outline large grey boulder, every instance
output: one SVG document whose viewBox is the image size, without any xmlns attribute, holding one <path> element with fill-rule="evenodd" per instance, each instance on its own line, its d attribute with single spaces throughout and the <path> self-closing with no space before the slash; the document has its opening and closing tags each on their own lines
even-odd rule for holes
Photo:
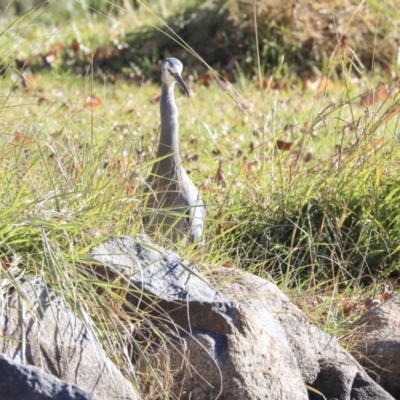
<svg viewBox="0 0 400 400">
<path fill-rule="evenodd" d="M 114 399 L 135 400 L 139 398 L 130 384 L 110 360 L 100 346 L 95 343 L 86 327 L 66 305 L 62 299 L 54 294 L 41 279 L 30 278 L 12 294 L 3 306 L 0 312 L 0 351 L 19 363 L 35 366 L 60 379 L 74 384 L 91 393 L 97 399 L 109 400 Z"/>
<path fill-rule="evenodd" d="M 357 333 L 358 337 L 355 355 L 369 373 L 371 377 L 396 398 L 400 399 L 400 296 L 396 295 L 382 304 L 376 306 L 362 316 L 359 322 L 360 327 Z"/>
<path fill-rule="evenodd" d="M 367 374 L 358 362 L 340 346 L 336 339 L 325 333 L 309 322 L 303 312 L 296 306 L 272 283 L 254 275 L 238 270 L 220 269 L 214 272 L 214 282 L 220 287 L 220 291 L 228 298 L 237 302 L 250 310 L 261 319 L 267 320 L 263 316 L 268 311 L 285 332 L 302 374 L 304 381 L 310 386 L 318 390 L 329 400 L 369 400 L 373 399 L 388 400 L 393 398 L 374 381 Z M 310 399 L 321 399 L 321 396 L 310 392 Z"/>
<path fill-rule="evenodd" d="M 93 395 L 69 383 L 61 381 L 55 377 L 42 371 L 38 367 L 22 365 L 5 356 L 0 353 L 0 399 L 3 400 L 94 400 Z"/>
<path fill-rule="evenodd" d="M 137 295 L 132 289 L 129 300 L 138 307 L 144 307 L 155 316 L 154 322 L 160 321 L 160 328 L 171 337 L 168 346 L 168 356 L 171 368 L 174 372 L 174 392 L 181 399 L 241 399 L 270 399 L 300 400 L 308 398 L 298 364 L 283 330 L 266 309 L 259 315 L 233 301 L 228 300 L 211 286 L 196 267 L 187 263 L 176 254 L 152 244 L 146 236 L 134 239 L 129 237 L 113 238 L 91 250 L 91 257 L 100 264 L 92 269 L 103 279 L 113 279 L 120 274 L 132 288 L 139 289 Z"/>
</svg>

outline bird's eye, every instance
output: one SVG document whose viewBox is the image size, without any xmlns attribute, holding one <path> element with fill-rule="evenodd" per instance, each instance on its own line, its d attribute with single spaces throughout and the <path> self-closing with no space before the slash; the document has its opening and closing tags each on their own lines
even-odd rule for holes
<svg viewBox="0 0 400 400">
<path fill-rule="evenodd" d="M 171 76 L 173 76 L 173 72 L 169 69 L 167 69 Z"/>
</svg>

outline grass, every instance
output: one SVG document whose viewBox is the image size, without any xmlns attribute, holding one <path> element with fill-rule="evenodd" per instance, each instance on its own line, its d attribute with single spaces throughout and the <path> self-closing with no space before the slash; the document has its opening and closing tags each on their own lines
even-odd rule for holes
<svg viewBox="0 0 400 400">
<path fill-rule="evenodd" d="M 176 90 L 181 130 L 181 152 L 185 167 L 200 189 L 207 206 L 206 249 L 198 261 L 204 265 L 238 267 L 272 279 L 324 330 L 342 339 L 342 343 L 351 348 L 352 325 L 363 311 L 362 301 L 368 297 L 379 298 L 384 279 L 397 271 L 399 252 L 399 152 L 398 148 L 399 104 L 396 80 L 378 71 L 354 73 L 344 57 L 342 73 L 326 72 L 323 80 L 319 77 L 304 79 L 294 75 L 285 62 L 256 79 L 238 66 L 234 71 L 234 86 L 226 82 L 224 87 L 199 70 L 184 70 L 193 96 L 186 98 Z M 142 231 L 142 185 L 151 167 L 159 121 L 158 101 L 159 83 L 136 73 L 130 78 L 88 66 L 81 70 L 82 76 L 62 64 L 75 57 L 70 43 L 75 37 L 80 41 L 79 57 L 85 57 L 85 47 L 103 46 L 115 33 L 130 26 L 126 15 L 103 17 L 85 10 L 54 23 L 47 8 L 28 12 L 0 37 L 4 77 L 0 80 L 1 106 L 0 233 L 1 275 L 11 286 L 29 275 L 42 276 L 86 321 L 89 315 L 96 323 L 89 328 L 136 386 L 150 398 L 169 389 L 168 365 L 150 364 L 151 351 L 131 333 L 138 326 L 160 338 L 158 328 L 147 316 L 129 308 L 125 286 L 117 282 L 106 284 L 95 281 L 82 266 L 87 265 L 86 254 L 91 247 L 113 235 L 135 235 Z M 133 362 L 129 356 L 128 342 L 136 345 L 135 352 L 140 354 L 145 371 L 134 378 L 129 372 Z M 42 55 L 55 57 L 47 69 L 35 69 L 28 61 Z M 391 94 L 377 90 L 376 102 L 364 94 L 384 81 Z M 150 16 L 141 8 L 128 11 L 144 26 Z M 178 247 L 179 253 L 188 258 L 194 257 L 194 249 Z M 56 43 L 61 43 L 64 54 L 54 52 Z M 174 14 L 165 7 L 155 15 Z M 29 66 L 21 70 L 16 59 Z"/>
</svg>

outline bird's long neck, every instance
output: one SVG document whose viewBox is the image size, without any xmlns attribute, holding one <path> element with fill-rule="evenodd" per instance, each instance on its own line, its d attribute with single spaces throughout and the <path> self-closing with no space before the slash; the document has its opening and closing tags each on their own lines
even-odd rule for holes
<svg viewBox="0 0 400 400">
<path fill-rule="evenodd" d="M 169 162 L 180 161 L 179 150 L 179 133 L 178 110 L 175 102 L 174 91 L 174 85 L 168 86 L 164 84 L 162 86 L 162 92 L 160 102 L 161 128 L 159 147 L 158 146 L 157 157 L 163 157 L 171 155 Z"/>
</svg>

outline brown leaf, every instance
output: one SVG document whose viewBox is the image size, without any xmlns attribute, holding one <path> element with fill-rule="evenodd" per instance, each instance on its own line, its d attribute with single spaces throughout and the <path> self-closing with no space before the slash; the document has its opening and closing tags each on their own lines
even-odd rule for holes
<svg viewBox="0 0 400 400">
<path fill-rule="evenodd" d="M 214 179 L 215 182 L 220 186 L 224 187 L 226 184 L 226 183 L 222 170 L 222 163 L 220 162 L 216 173 Z"/>
<path fill-rule="evenodd" d="M 212 80 L 212 76 L 208 72 L 204 74 L 203 74 L 200 79 L 201 84 L 206 87 L 209 87 Z"/>
<path fill-rule="evenodd" d="M 152 96 L 151 100 L 150 98 L 150 103 L 154 104 L 159 102 L 161 97 L 161 95 L 159 94 L 155 94 L 157 95 Z"/>
<path fill-rule="evenodd" d="M 380 139 L 372 139 L 371 144 L 371 145 L 374 149 L 378 149 L 385 146 L 386 144 L 386 142 L 384 140 Z"/>
<path fill-rule="evenodd" d="M 379 295 L 379 299 L 381 302 L 385 301 L 390 298 L 392 297 L 392 293 L 390 292 L 385 291 L 383 292 Z"/>
<path fill-rule="evenodd" d="M 387 100 L 390 94 L 390 91 L 386 88 L 384 84 L 380 83 L 377 88 L 368 92 L 361 96 L 360 101 L 360 105 L 364 107 L 374 105 L 375 103 L 379 101 L 383 102 Z"/>
<path fill-rule="evenodd" d="M 127 153 L 123 152 L 122 156 L 118 156 L 113 158 L 111 161 L 107 160 L 105 162 L 105 168 L 108 168 L 110 172 L 111 171 L 117 171 L 121 173 L 122 175 L 126 174 L 129 168 L 129 157 Z"/>
<path fill-rule="evenodd" d="M 1 263 L 3 267 L 3 268 L 8 269 L 13 265 L 11 265 L 11 261 L 8 257 L 4 257 L 1 259 Z"/>
<path fill-rule="evenodd" d="M 91 108 L 96 107 L 102 104 L 102 102 L 100 98 L 93 95 L 89 96 L 88 96 L 85 101 L 84 108 L 88 109 Z"/>
<path fill-rule="evenodd" d="M 390 278 L 385 281 L 383 290 L 382 291 L 379 295 L 378 297 L 379 301 L 383 302 L 392 297 L 396 285 L 395 285 L 393 281 Z"/>
<path fill-rule="evenodd" d="M 39 105 L 44 104 L 46 102 L 46 98 L 44 97 L 39 97 L 37 103 Z"/>
<path fill-rule="evenodd" d="M 117 82 L 118 76 L 116 74 L 112 74 L 112 73 L 108 75 L 108 80 L 111 84 L 115 84 Z"/>
<path fill-rule="evenodd" d="M 287 88 L 287 83 L 282 81 L 283 82 L 277 82 L 275 81 L 272 86 L 272 89 L 276 91 L 280 91 L 288 89 Z"/>
<path fill-rule="evenodd" d="M 222 263 L 221 266 L 221 267 L 225 268 L 232 269 L 236 268 L 235 264 L 226 263 Z"/>
<path fill-rule="evenodd" d="M 380 304 L 381 302 L 379 300 L 371 298 L 372 297 L 367 297 L 364 301 L 364 312 L 366 312 L 370 310 L 373 307 Z"/>
<path fill-rule="evenodd" d="M 283 128 L 283 132 L 287 132 L 288 131 L 293 132 L 294 126 L 293 124 L 285 124 Z"/>
<path fill-rule="evenodd" d="M 12 259 L 9 258 L 5 256 L 4 257 L 0 259 L 0 261 L 4 269 L 10 269 L 14 267 L 18 267 L 20 263 L 22 258 L 20 255 L 16 254 L 17 255 L 14 255 Z"/>
<path fill-rule="evenodd" d="M 303 133 L 308 133 L 310 129 L 307 123 L 305 122 L 304 122 L 301 127 L 300 131 Z"/>
<path fill-rule="evenodd" d="M 243 166 L 244 171 L 246 174 L 247 175 L 252 175 L 253 173 L 253 168 L 258 165 L 258 160 L 252 160 L 254 161 L 245 162 Z"/>
<path fill-rule="evenodd" d="M 269 88 L 272 82 L 273 77 L 264 77 L 264 79 L 262 81 L 262 85 L 263 89 L 265 89 Z"/>
<path fill-rule="evenodd" d="M 360 101 L 360 105 L 364 107 L 367 106 L 373 105 L 374 104 L 376 99 L 376 95 L 374 91 L 371 91 L 361 96 Z"/>
<path fill-rule="evenodd" d="M 37 86 L 41 80 L 41 75 L 23 75 L 22 78 L 25 83 L 24 87 L 28 86 L 26 85 L 28 84 L 33 86 Z"/>
<path fill-rule="evenodd" d="M 53 51 L 56 55 L 59 54 L 63 49 L 64 51 L 64 45 L 62 43 L 58 42 L 57 42 L 53 45 L 52 49 L 52 53 Z"/>
<path fill-rule="evenodd" d="M 25 68 L 29 67 L 29 61 L 25 59 L 15 59 L 15 63 L 18 70 L 23 70 Z"/>
<path fill-rule="evenodd" d="M 357 313 L 360 309 L 360 305 L 362 309 L 362 303 L 358 300 L 353 299 L 349 298 L 342 301 L 342 313 L 345 317 L 349 317 L 352 314 Z"/>
<path fill-rule="evenodd" d="M 339 45 L 342 50 L 344 50 L 347 46 L 347 37 L 344 33 L 340 38 L 339 41 Z"/>
<path fill-rule="evenodd" d="M 307 163 L 311 161 L 313 157 L 311 152 L 307 152 L 304 156 L 304 158 L 303 158 L 305 163 Z"/>
<path fill-rule="evenodd" d="M 282 150 L 285 151 L 290 150 L 293 144 L 293 142 L 286 142 L 281 140 L 277 140 L 276 143 L 276 147 L 278 150 Z"/>
<path fill-rule="evenodd" d="M 199 157 L 199 155 L 197 154 L 195 154 L 190 157 L 188 157 L 188 161 L 198 161 Z"/>
<path fill-rule="evenodd" d="M 218 149 L 214 149 L 213 151 L 212 149 L 212 154 L 216 156 L 221 154 L 221 151 Z"/>
<path fill-rule="evenodd" d="M 297 162 L 297 160 L 299 160 L 300 155 L 300 151 L 298 150 L 293 150 L 293 152 L 292 150 L 287 158 L 288 161 L 291 162 Z"/>
<path fill-rule="evenodd" d="M 125 184 L 125 190 L 124 188 L 125 194 L 130 195 L 132 195 L 134 192 L 132 185 L 128 183 Z"/>
<path fill-rule="evenodd" d="M 80 48 L 80 44 L 76 38 L 72 40 L 70 47 L 74 54 L 74 56 L 76 59 L 79 55 Z"/>
<path fill-rule="evenodd" d="M 24 135 L 20 132 L 19 131 L 15 131 L 13 134 L 13 143 L 16 145 L 29 145 L 34 142 L 34 139 L 28 136 Z"/>
<path fill-rule="evenodd" d="M 223 74 L 223 77 L 227 82 L 231 83 L 235 81 L 235 74 L 231 71 L 225 70 Z"/>
</svg>

